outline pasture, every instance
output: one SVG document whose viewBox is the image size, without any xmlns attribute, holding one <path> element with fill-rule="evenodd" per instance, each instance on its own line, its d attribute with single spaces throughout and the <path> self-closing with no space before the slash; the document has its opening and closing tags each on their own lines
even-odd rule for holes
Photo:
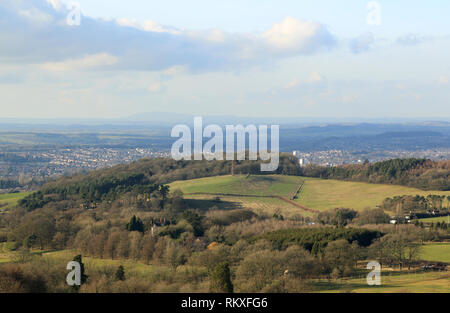
<svg viewBox="0 0 450 313">
<path fill-rule="evenodd" d="M 252 196 L 282 196 L 290 199 L 304 181 L 303 187 L 295 202 L 313 210 L 325 210 L 339 207 L 360 210 L 367 208 L 373 208 L 379 205 L 388 197 L 407 195 L 421 195 L 438 194 L 450 196 L 450 191 L 425 191 L 413 188 L 395 185 L 373 184 L 358 182 L 352 182 L 292 176 L 274 175 L 237 175 L 235 176 L 220 176 L 175 182 L 170 184 L 171 190 L 179 189 L 184 192 L 186 199 L 195 199 L 200 196 L 207 200 L 212 200 L 212 194 L 222 194 L 220 198 L 235 201 L 239 206 L 254 208 L 259 207 L 267 211 L 273 211 L 278 209 L 291 211 L 288 214 L 305 214 L 305 211 L 279 199 L 238 197 L 238 195 Z"/>
<path fill-rule="evenodd" d="M 15 206 L 18 202 L 19 201 L 30 194 L 30 192 L 24 192 L 20 193 L 2 194 L 0 194 L 0 211 L 9 207 Z"/>
<path fill-rule="evenodd" d="M 440 216 L 442 217 L 437 217 L 427 218 L 419 219 L 420 222 L 427 223 L 431 223 L 444 222 L 449 223 L 450 221 L 450 217 L 448 216 Z"/>
<path fill-rule="evenodd" d="M 437 261 L 441 262 L 450 263 L 450 242 L 446 242 L 448 243 L 428 243 L 422 246 L 422 250 L 421 253 L 420 258 L 427 261 Z"/>
<path fill-rule="evenodd" d="M 395 185 L 373 184 L 358 182 L 352 182 L 333 180 L 318 179 L 312 178 L 302 178 L 306 181 L 301 193 L 296 201 L 308 207 L 319 210 L 325 210 L 335 208 L 349 208 L 357 210 L 361 210 L 365 208 L 373 208 L 382 203 L 385 198 L 404 195 L 420 195 L 424 196 L 432 194 L 450 195 L 450 191 L 424 191 L 419 189 Z"/>
<path fill-rule="evenodd" d="M 401 273 L 397 272 L 383 271 L 381 275 L 381 286 L 368 286 L 365 275 L 361 275 L 361 277 L 357 278 L 330 280 L 322 280 L 311 283 L 316 288 L 316 292 L 333 293 L 351 292 L 356 293 L 448 293 L 450 290 L 450 276 L 449 272 L 433 272 Z"/>
</svg>

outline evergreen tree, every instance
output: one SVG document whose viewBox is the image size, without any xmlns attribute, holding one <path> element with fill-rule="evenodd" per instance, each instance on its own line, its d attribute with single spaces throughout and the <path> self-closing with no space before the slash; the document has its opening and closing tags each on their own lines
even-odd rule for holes
<svg viewBox="0 0 450 313">
<path fill-rule="evenodd" d="M 231 281 L 231 276 L 228 262 L 223 262 L 216 265 L 211 275 L 211 281 L 210 290 L 211 292 L 226 293 L 233 293 L 233 285 Z"/>
<path fill-rule="evenodd" d="M 115 274 L 116 281 L 117 280 L 124 281 L 125 279 L 125 271 L 123 266 L 121 265 L 120 265 L 117 270 Z"/>
<path fill-rule="evenodd" d="M 134 214 L 132 218 L 131 218 L 129 223 L 127 224 L 126 229 L 129 231 L 138 231 L 142 233 L 144 233 L 144 225 L 142 221 L 139 217 L 137 219 L 135 215 Z"/>
</svg>

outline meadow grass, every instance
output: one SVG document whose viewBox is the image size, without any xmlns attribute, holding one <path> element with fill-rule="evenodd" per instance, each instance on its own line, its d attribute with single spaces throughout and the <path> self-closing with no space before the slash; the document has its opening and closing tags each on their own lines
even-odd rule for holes
<svg viewBox="0 0 450 313">
<path fill-rule="evenodd" d="M 418 195 L 425 196 L 431 194 L 450 195 L 450 191 L 424 191 L 419 189 L 395 185 L 373 184 L 358 182 L 352 182 L 333 180 L 318 179 L 312 178 L 304 178 L 305 184 L 297 200 L 300 203 L 310 208 L 320 210 L 325 210 L 335 208 L 349 208 L 357 210 L 361 210 L 365 208 L 373 208 L 381 204 L 385 198 L 404 195 Z"/>
<path fill-rule="evenodd" d="M 158 265 L 159 266 L 152 265 L 148 265 L 138 261 L 130 260 L 117 260 L 96 258 L 85 256 L 84 255 L 82 259 L 85 266 L 86 272 L 88 275 L 89 270 L 101 270 L 108 269 L 116 270 L 120 265 L 124 266 L 125 270 L 129 274 L 135 274 L 141 276 L 148 277 L 155 273 L 155 269 L 168 269 L 168 266 Z M 48 259 L 57 261 L 66 264 L 72 260 L 76 255 L 81 254 L 75 250 L 62 250 L 60 251 L 49 252 L 41 254 L 43 257 Z"/>
<path fill-rule="evenodd" d="M 246 175 L 238 175 L 234 176 L 229 175 L 225 176 L 219 176 L 196 179 L 184 181 L 178 181 L 170 184 L 172 190 L 179 189 L 187 194 L 192 193 L 210 193 L 233 194 L 251 195 L 260 196 L 270 196 L 274 195 L 283 196 L 289 196 L 295 192 L 303 180 L 301 177 L 295 176 L 269 175 L 251 175 L 247 177 Z"/>
<path fill-rule="evenodd" d="M 295 193 L 302 182 L 303 178 L 296 176 L 270 175 L 239 175 L 233 176 L 227 175 L 183 181 L 178 181 L 170 184 L 171 190 L 179 189 L 183 192 L 190 206 L 202 210 L 207 210 L 213 207 L 224 210 L 244 208 L 249 209 L 260 215 L 266 215 L 271 216 L 275 213 L 281 213 L 286 217 L 291 217 L 297 215 L 308 216 L 312 216 L 313 214 L 286 202 L 276 198 L 261 198 L 256 196 L 281 196 L 289 198 Z M 214 201 L 215 196 L 209 194 L 229 194 L 219 196 L 220 200 L 219 202 Z M 246 195 L 241 197 L 233 195 Z"/>
<path fill-rule="evenodd" d="M 2 210 L 15 205 L 22 199 L 32 193 L 30 192 L 24 192 L 20 193 L 2 194 L 0 194 L 0 210 Z"/>
<path fill-rule="evenodd" d="M 429 272 L 407 273 L 392 273 L 388 271 L 383 271 L 381 275 L 381 286 L 368 286 L 365 275 L 361 275 L 361 277 L 348 279 L 326 280 L 313 281 L 311 284 L 315 289 L 316 292 L 331 293 L 354 292 L 355 293 L 450 293 L 450 274 L 447 272 Z"/>
<path fill-rule="evenodd" d="M 446 222 L 447 224 L 450 220 L 450 217 L 446 216 L 440 216 L 442 217 L 437 217 L 427 218 L 419 219 L 420 222 L 429 223 Z"/>
<path fill-rule="evenodd" d="M 244 175 L 219 176 L 182 181 L 178 181 L 170 184 L 172 190 L 179 189 L 185 193 L 187 199 L 193 198 L 191 193 L 207 193 L 236 194 L 262 196 L 275 195 L 289 197 L 295 192 L 301 183 L 305 182 L 300 194 L 295 201 L 311 209 L 324 210 L 341 207 L 359 210 L 376 207 L 382 204 L 383 200 L 389 197 L 408 195 L 417 195 L 426 196 L 430 194 L 450 195 L 450 191 L 424 191 L 419 189 L 396 185 L 376 184 L 319 179 L 294 176 L 272 175 L 252 175 L 248 177 Z M 264 204 L 270 207 L 270 211 L 290 209 L 290 213 L 306 215 L 305 211 L 276 199 L 262 199 L 257 200 L 240 197 L 237 202 L 244 207 L 254 208 L 255 204 L 264 209 Z"/>
<path fill-rule="evenodd" d="M 190 195 L 185 197 L 190 207 L 206 211 L 211 208 L 215 207 L 220 210 L 247 209 L 251 210 L 255 213 L 262 216 L 272 216 L 276 213 L 281 213 L 284 217 L 291 218 L 295 216 L 307 216 L 312 217 L 315 213 L 303 210 L 277 198 L 240 197 L 230 196 L 220 196 L 220 202 L 213 201 L 216 196 L 208 195 Z"/>
<path fill-rule="evenodd" d="M 420 259 L 426 260 L 429 261 L 436 261 L 450 263 L 450 243 L 448 242 L 446 243 L 428 243 L 422 246 L 422 250 L 420 255 Z"/>
</svg>

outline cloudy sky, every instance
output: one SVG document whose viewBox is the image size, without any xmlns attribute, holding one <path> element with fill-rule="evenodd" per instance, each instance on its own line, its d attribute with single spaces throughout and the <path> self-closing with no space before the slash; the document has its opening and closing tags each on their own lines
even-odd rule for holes
<svg viewBox="0 0 450 313">
<path fill-rule="evenodd" d="M 393 0 L 379 1 L 351 0 L 342 1 L 328 0 L 305 1 L 297 0 L 167 0 L 163 1 L 121 0 L 0 0 L 0 117 L 39 118 L 118 118 L 148 112 L 172 112 L 202 115 L 230 114 L 239 116 L 344 117 L 378 118 L 383 117 L 414 117 L 423 118 L 450 117 L 450 1 Z"/>
</svg>

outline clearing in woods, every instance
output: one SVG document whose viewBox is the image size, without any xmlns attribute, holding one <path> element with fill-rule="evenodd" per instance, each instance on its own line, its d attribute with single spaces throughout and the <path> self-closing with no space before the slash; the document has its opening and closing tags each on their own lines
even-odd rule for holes
<svg viewBox="0 0 450 313">
<path fill-rule="evenodd" d="M 20 193 L 2 194 L 0 194 L 0 211 L 9 207 L 13 206 L 17 204 L 19 200 L 23 199 L 25 197 L 31 193 L 29 192 L 24 192 Z"/>
<path fill-rule="evenodd" d="M 387 197 L 406 195 L 422 195 L 437 194 L 450 196 L 450 191 L 424 191 L 419 189 L 395 185 L 376 184 L 330 180 L 293 176 L 272 175 L 238 175 L 234 176 L 219 176 L 174 182 L 170 185 L 172 190 L 179 189 L 185 193 L 186 199 L 211 200 L 217 195 L 223 200 L 238 200 L 237 203 L 243 207 L 249 206 L 254 209 L 256 205 L 266 211 L 281 210 L 288 215 L 293 214 L 311 215 L 318 211 L 341 207 L 359 210 L 366 208 L 373 208 L 380 205 Z M 290 201 L 302 183 L 303 185 L 296 199 Z M 274 196 L 278 198 L 263 198 L 268 196 Z M 204 202 L 205 207 L 211 203 Z M 258 196 L 252 199 L 247 196 Z M 294 206 L 297 204 L 302 207 Z"/>
</svg>

